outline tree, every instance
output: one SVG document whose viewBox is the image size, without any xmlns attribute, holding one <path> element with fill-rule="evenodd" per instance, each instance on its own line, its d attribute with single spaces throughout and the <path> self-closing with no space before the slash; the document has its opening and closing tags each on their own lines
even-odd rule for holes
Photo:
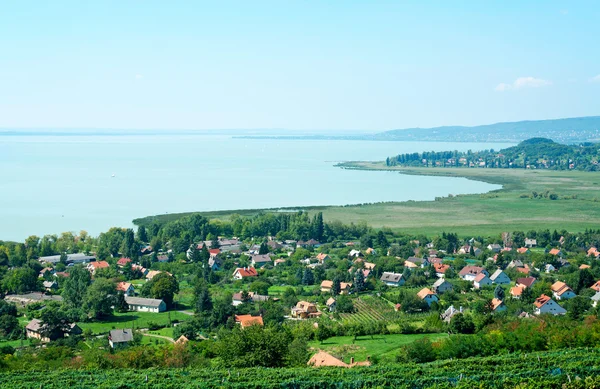
<svg viewBox="0 0 600 389">
<path fill-rule="evenodd" d="M 60 263 L 64 265 L 68 264 L 67 263 L 68 256 L 67 256 L 66 252 L 62 252 L 60 255 L 59 260 Z"/>
<path fill-rule="evenodd" d="M 319 241 L 322 240 L 324 232 L 324 225 L 323 216 L 322 212 L 318 212 L 315 216 L 313 223 L 314 227 L 313 232 L 313 238 Z"/>
<path fill-rule="evenodd" d="M 22 329 L 17 318 L 17 308 L 15 304 L 9 303 L 3 300 L 0 300 L 0 339 L 13 340 L 18 338 L 22 333 Z"/>
<path fill-rule="evenodd" d="M 63 287 L 62 296 L 66 305 L 70 307 L 77 308 L 82 307 L 84 298 L 86 295 L 87 290 L 91 282 L 91 276 L 88 270 L 79 265 L 74 267 L 70 270 L 69 277 L 65 278 Z"/>
<path fill-rule="evenodd" d="M 580 269 L 577 279 L 577 283 L 575 287 L 575 292 L 578 293 L 583 290 L 593 285 L 595 282 L 594 276 L 592 274 L 589 270 L 590 269 L 582 269 L 581 271 Z"/>
<path fill-rule="evenodd" d="M 333 284 L 331 290 L 332 295 L 335 296 L 339 295 L 341 291 L 341 283 L 340 278 L 336 276 L 333 280 Z"/>
<path fill-rule="evenodd" d="M 473 321 L 471 317 L 467 315 L 460 313 L 456 313 L 452 318 L 450 324 L 450 329 L 453 333 L 466 334 L 472 334 L 475 330 L 475 326 Z"/>
<path fill-rule="evenodd" d="M 249 286 L 250 291 L 252 291 L 260 295 L 268 295 L 268 290 L 271 285 L 267 282 L 261 280 L 257 280 L 257 281 L 252 282 Z"/>
<path fill-rule="evenodd" d="M 6 274 L 2 282 L 3 289 L 8 292 L 17 294 L 37 290 L 38 288 L 38 274 L 32 269 L 28 267 L 20 267 L 9 270 Z"/>
<path fill-rule="evenodd" d="M 568 305 L 567 316 L 574 320 L 579 321 L 583 316 L 585 312 L 589 309 L 591 304 L 589 298 L 585 298 L 581 296 L 576 296 L 568 301 Z"/>
<path fill-rule="evenodd" d="M 269 253 L 269 248 L 266 242 L 263 241 L 260 246 L 259 251 L 259 255 L 264 255 Z"/>
<path fill-rule="evenodd" d="M 276 326 L 265 328 L 258 326 L 252 326 L 243 330 L 236 328 L 232 331 L 223 335 L 216 344 L 217 355 L 222 358 L 226 365 L 236 368 L 254 367 L 281 367 L 285 365 L 290 351 L 289 345 L 293 342 L 293 337 L 283 326 Z"/>
<path fill-rule="evenodd" d="M 383 231 L 379 230 L 377 234 L 377 244 L 380 249 L 385 250 L 389 247 L 389 243 Z"/>
<path fill-rule="evenodd" d="M 115 299 L 115 303 L 114 307 L 116 311 L 121 313 L 126 312 L 130 309 L 125 299 L 125 295 L 124 295 L 123 291 L 118 291 L 116 296 Z"/>
<path fill-rule="evenodd" d="M 335 309 L 337 313 L 353 313 L 355 310 L 352 300 L 348 295 L 343 294 L 336 298 L 336 307 Z"/>
<path fill-rule="evenodd" d="M 315 332 L 315 338 L 322 344 L 324 340 L 328 339 L 334 335 L 332 330 L 324 323 L 318 323 L 318 326 Z"/>
<path fill-rule="evenodd" d="M 84 306 L 90 318 L 99 319 L 103 317 L 112 315 L 113 310 L 112 307 L 116 304 L 115 286 L 113 282 L 105 278 L 97 278 L 87 290 L 84 301 Z"/>
<path fill-rule="evenodd" d="M 499 285 L 495 288 L 494 293 L 494 295 L 496 299 L 503 301 L 505 297 L 505 292 L 503 288 Z"/>
<path fill-rule="evenodd" d="M 202 262 L 202 255 L 201 250 L 198 250 L 197 245 L 193 244 L 192 244 L 190 248 L 190 260 L 195 263 L 199 263 Z"/>
<path fill-rule="evenodd" d="M 46 337 L 52 340 L 64 337 L 64 334 L 70 330 L 70 324 L 64 312 L 54 307 L 47 307 L 42 310 L 40 317 L 42 323 L 40 332 L 43 337 Z"/>
<path fill-rule="evenodd" d="M 168 307 L 172 307 L 174 295 L 179 292 L 179 285 L 175 277 L 165 272 L 160 272 L 144 285 L 141 292 L 143 296 L 158 299 L 162 299 Z"/>
<path fill-rule="evenodd" d="M 121 252 L 126 256 L 130 258 L 137 258 L 138 254 L 138 248 L 135 241 L 135 238 L 133 229 L 127 229 L 125 232 L 121 248 Z"/>
<path fill-rule="evenodd" d="M 304 337 L 294 339 L 289 345 L 288 348 L 288 353 L 286 359 L 286 366 L 295 367 L 305 367 L 309 359 L 308 343 Z"/>
<path fill-rule="evenodd" d="M 139 227 L 137 232 L 138 236 L 138 240 L 141 242 L 147 243 L 148 242 L 148 238 L 146 230 L 146 229 L 143 225 Z"/>
<path fill-rule="evenodd" d="M 310 268 L 306 268 L 303 273 L 302 280 L 302 284 L 305 285 L 310 285 L 314 284 L 314 276 L 312 271 Z"/>
<path fill-rule="evenodd" d="M 355 289 L 357 293 L 363 290 L 365 286 L 365 281 L 364 274 L 362 270 L 363 269 L 357 269 L 354 278 L 354 289 Z"/>
<path fill-rule="evenodd" d="M 202 315 L 208 315 L 212 312 L 213 306 L 211 296 L 208 288 L 203 281 L 197 289 L 196 294 L 196 299 L 195 308 L 197 314 Z"/>
</svg>

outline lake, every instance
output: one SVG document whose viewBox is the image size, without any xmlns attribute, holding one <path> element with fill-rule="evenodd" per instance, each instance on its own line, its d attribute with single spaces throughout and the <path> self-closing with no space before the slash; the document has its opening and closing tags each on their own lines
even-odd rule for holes
<svg viewBox="0 0 600 389">
<path fill-rule="evenodd" d="M 134 218 L 165 213 L 320 205 L 340 205 L 386 201 L 429 200 L 450 194 L 484 193 L 500 186 L 458 178 L 452 178 L 402 175 L 398 173 L 348 170 L 333 167 L 336 162 L 355 160 L 382 160 L 389 156 L 407 152 L 504 148 L 512 144 L 408 142 L 279 140 L 259 139 L 235 139 L 224 135 L 161 134 L 157 135 L 87 136 L 78 135 L 60 136 L 46 135 L 18 136 L 0 135 L 0 240 L 21 240 L 30 235 L 57 234 L 61 232 L 86 230 L 94 236 L 112 226 L 131 227 Z"/>
</svg>

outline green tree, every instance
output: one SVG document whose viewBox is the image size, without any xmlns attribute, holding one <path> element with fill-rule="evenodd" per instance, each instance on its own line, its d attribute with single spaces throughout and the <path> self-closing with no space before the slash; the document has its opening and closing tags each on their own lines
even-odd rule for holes
<svg viewBox="0 0 600 389">
<path fill-rule="evenodd" d="M 341 282 L 339 277 L 335 277 L 333 280 L 333 285 L 331 291 L 332 295 L 335 296 L 339 295 L 341 291 Z"/>
<path fill-rule="evenodd" d="M 503 301 L 505 297 L 505 292 L 503 288 L 499 285 L 495 288 L 494 293 L 494 295 L 496 299 Z"/>
<path fill-rule="evenodd" d="M 121 313 L 126 312 L 129 310 L 129 306 L 126 301 L 124 293 L 122 291 L 118 291 L 115 298 L 115 303 L 114 307 L 116 311 Z"/>
<path fill-rule="evenodd" d="M 89 317 L 96 319 L 100 319 L 104 317 L 112 315 L 113 311 L 112 307 L 116 302 L 116 297 L 115 286 L 113 282 L 104 278 L 100 278 L 94 280 L 94 281 L 87 290 L 84 301 L 84 305 Z"/>
<path fill-rule="evenodd" d="M 266 242 L 263 241 L 260 246 L 259 249 L 259 255 L 264 255 L 269 253 L 269 248 Z"/>
<path fill-rule="evenodd" d="M 144 285 L 141 292 L 143 296 L 158 299 L 162 299 L 168 307 L 172 307 L 173 303 L 174 295 L 179 292 L 179 284 L 173 276 L 165 272 L 160 272 Z"/>
<path fill-rule="evenodd" d="M 138 236 L 138 240 L 141 242 L 147 243 L 148 242 L 148 238 L 146 230 L 146 229 L 143 225 L 139 227 L 137 232 Z"/>
<path fill-rule="evenodd" d="M 475 325 L 471 317 L 467 315 L 460 313 L 456 313 L 452 318 L 450 324 L 450 329 L 452 333 L 459 334 L 470 334 L 474 333 L 475 329 Z"/>
<path fill-rule="evenodd" d="M 588 269 L 583 269 L 579 271 L 577 279 L 577 283 L 575 287 L 575 293 L 579 293 L 583 290 L 592 286 L 595 282 L 594 276 L 592 274 Z"/>
<path fill-rule="evenodd" d="M 355 310 L 353 302 L 351 298 L 347 295 L 343 294 L 336 298 L 336 312 L 341 313 L 353 313 Z"/>
<path fill-rule="evenodd" d="M 213 308 L 212 299 L 208 288 L 204 282 L 200 283 L 199 282 L 199 286 L 196 291 L 195 306 L 195 310 L 197 314 L 206 316 L 211 314 Z"/>
<path fill-rule="evenodd" d="M 60 310 L 55 307 L 46 307 L 41 311 L 40 319 L 42 323 L 40 332 L 42 336 L 47 337 L 52 340 L 62 338 L 66 332 L 70 329 L 70 324 L 64 312 Z"/>
<path fill-rule="evenodd" d="M 302 280 L 302 284 L 305 285 L 313 285 L 314 283 L 314 276 L 312 271 L 310 268 L 306 268 L 303 273 Z"/>
<path fill-rule="evenodd" d="M 290 350 L 289 346 L 293 341 L 293 337 L 284 327 L 276 326 L 265 328 L 258 326 L 252 326 L 243 330 L 236 327 L 233 331 L 224 334 L 217 343 L 217 354 L 224 362 L 226 365 L 236 368 L 255 367 L 281 367 L 288 363 L 288 357 Z"/>
<path fill-rule="evenodd" d="M 357 269 L 354 278 L 354 288 L 357 293 L 362 291 L 364 289 L 365 285 L 365 281 L 364 274 L 362 270 L 363 269 Z"/>
<path fill-rule="evenodd" d="M 315 338 L 322 344 L 324 340 L 328 339 L 334 335 L 333 332 L 329 326 L 328 326 L 323 323 L 318 323 L 318 326 L 315 332 Z"/>
<path fill-rule="evenodd" d="M 2 281 L 2 286 L 4 290 L 10 293 L 23 293 L 37 290 L 39 289 L 38 282 L 38 274 L 32 269 L 28 267 L 20 267 L 9 270 Z"/>
<path fill-rule="evenodd" d="M 87 290 L 91 282 L 91 276 L 88 270 L 79 265 L 78 265 L 71 268 L 69 275 L 70 276 L 65 278 L 62 290 L 62 296 L 66 305 L 70 307 L 78 308 L 82 307 L 84 298 L 86 295 Z"/>
<path fill-rule="evenodd" d="M 591 304 L 589 298 L 585 298 L 581 296 L 576 296 L 568 301 L 567 312 L 567 316 L 573 320 L 578 321 L 582 319 L 586 311 L 590 308 Z"/>
</svg>

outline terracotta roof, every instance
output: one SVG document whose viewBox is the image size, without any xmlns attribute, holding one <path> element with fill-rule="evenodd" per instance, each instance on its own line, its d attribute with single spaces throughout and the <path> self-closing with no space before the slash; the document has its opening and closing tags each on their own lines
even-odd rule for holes
<svg viewBox="0 0 600 389">
<path fill-rule="evenodd" d="M 569 291 L 571 291 L 571 289 L 568 285 L 563 282 L 559 281 L 557 281 L 551 286 L 551 290 L 559 296 Z"/>
<path fill-rule="evenodd" d="M 221 251 L 220 249 L 212 249 L 208 250 L 211 255 L 217 255 L 222 252 Z"/>
<path fill-rule="evenodd" d="M 320 351 L 311 357 L 307 364 L 310 366 L 319 367 L 326 366 L 349 367 L 349 365 L 340 360 L 336 358 L 324 351 Z"/>
<path fill-rule="evenodd" d="M 327 288 L 331 289 L 333 286 L 333 281 L 327 280 L 323 280 L 321 284 L 321 288 Z"/>
<path fill-rule="evenodd" d="M 332 297 L 330 297 L 326 302 L 326 306 L 328 306 L 328 307 L 335 303 L 337 301 Z"/>
<path fill-rule="evenodd" d="M 445 273 L 450 267 L 450 265 L 444 264 L 438 263 L 440 264 L 434 264 L 434 268 L 436 273 Z"/>
<path fill-rule="evenodd" d="M 320 261 L 326 260 L 326 259 L 330 256 L 324 253 L 320 253 L 315 257 Z"/>
<path fill-rule="evenodd" d="M 588 269 L 592 267 L 586 264 L 581 264 L 579 267 L 580 270 L 584 269 Z"/>
<path fill-rule="evenodd" d="M 548 296 L 544 294 L 543 294 L 535 300 L 534 305 L 538 308 L 540 308 L 549 301 L 552 299 Z"/>
<path fill-rule="evenodd" d="M 132 284 L 127 282 L 119 282 L 116 286 L 116 290 L 125 292 L 130 288 Z"/>
<path fill-rule="evenodd" d="M 593 285 L 592 284 L 591 289 L 596 290 L 594 291 L 600 292 L 600 281 L 598 281 Z"/>
<path fill-rule="evenodd" d="M 519 254 L 524 254 L 528 252 L 529 250 L 528 248 L 524 247 L 520 248 L 518 248 L 517 251 Z"/>
<path fill-rule="evenodd" d="M 483 267 L 469 265 L 467 266 L 466 266 L 461 270 L 459 274 L 460 276 L 471 275 L 477 275 L 481 273 L 484 269 Z"/>
<path fill-rule="evenodd" d="M 245 277 L 253 277 L 258 275 L 258 274 L 255 268 L 251 267 L 246 267 L 248 268 L 236 268 L 235 272 L 239 272 L 240 276 Z"/>
<path fill-rule="evenodd" d="M 117 261 L 117 265 L 120 266 L 124 266 L 128 263 L 132 262 L 133 261 L 129 258 L 123 257 Z"/>
<path fill-rule="evenodd" d="M 262 326 L 264 325 L 262 316 L 242 315 L 235 315 L 235 321 L 240 324 L 242 328 L 251 327 L 249 326 L 256 325 Z"/>
<path fill-rule="evenodd" d="M 494 311 L 499 308 L 499 307 L 503 305 L 503 301 L 500 300 L 496 298 L 493 298 L 491 304 L 492 302 L 492 310 L 494 310 Z"/>
<path fill-rule="evenodd" d="M 549 250 L 549 254 L 553 255 L 557 255 L 561 253 L 561 250 L 556 248 Z"/>
<path fill-rule="evenodd" d="M 515 297 L 519 297 L 522 295 L 523 291 L 525 288 L 522 286 L 515 286 L 510 289 L 510 294 Z"/>
<path fill-rule="evenodd" d="M 175 344 L 185 344 L 189 342 L 189 340 L 185 335 L 181 335 L 175 342 Z"/>
<path fill-rule="evenodd" d="M 95 269 L 107 268 L 110 266 L 108 262 L 104 261 L 97 261 L 93 262 L 90 262 L 89 265 Z"/>
<path fill-rule="evenodd" d="M 516 267 L 515 269 L 516 271 L 521 273 L 524 274 L 528 275 L 530 271 L 530 269 L 529 268 L 521 267 Z"/>
<path fill-rule="evenodd" d="M 480 282 L 486 278 L 487 276 L 486 277 L 485 273 L 480 273 L 475 277 L 474 281 L 476 282 Z"/>
<path fill-rule="evenodd" d="M 596 257 L 600 256 L 600 252 L 596 247 L 592 247 L 587 251 L 587 255 L 590 256 L 596 256 Z"/>
<path fill-rule="evenodd" d="M 435 293 L 428 288 L 423 288 L 422 290 L 418 292 L 417 296 L 422 299 L 424 299 L 429 295 L 435 295 Z"/>
</svg>

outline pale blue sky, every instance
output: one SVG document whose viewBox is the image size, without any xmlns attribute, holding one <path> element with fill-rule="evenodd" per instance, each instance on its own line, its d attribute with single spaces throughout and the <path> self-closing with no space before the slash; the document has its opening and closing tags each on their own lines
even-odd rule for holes
<svg viewBox="0 0 600 389">
<path fill-rule="evenodd" d="M 600 4 L 596 1 L 332 1 L 93 1 L 19 1 L 0 3 L 0 127 L 231 129 L 238 128 L 335 129 L 383 130 L 416 126 L 473 125 L 502 121 L 600 115 Z"/>
</svg>

